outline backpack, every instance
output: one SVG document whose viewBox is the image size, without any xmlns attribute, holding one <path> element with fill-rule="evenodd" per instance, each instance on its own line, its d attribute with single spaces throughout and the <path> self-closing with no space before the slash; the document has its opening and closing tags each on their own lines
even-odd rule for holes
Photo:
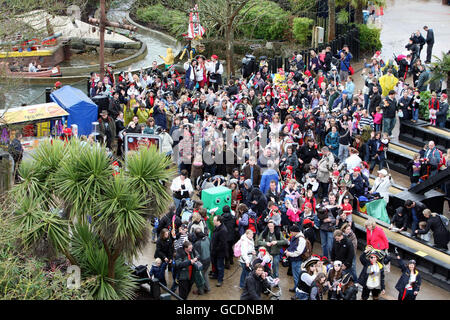
<svg viewBox="0 0 450 320">
<path fill-rule="evenodd" d="M 234 256 L 238 258 L 241 256 L 241 240 L 240 240 L 234 245 L 233 250 Z"/>
<path fill-rule="evenodd" d="M 445 216 L 441 214 L 439 216 L 444 226 L 448 229 L 449 227 L 449 219 Z"/>
<path fill-rule="evenodd" d="M 300 256 L 303 261 L 305 261 L 311 257 L 312 255 L 312 247 L 311 242 L 307 239 L 305 237 L 306 245 L 305 243 L 305 248 L 303 252 Z"/>
<path fill-rule="evenodd" d="M 255 218 L 249 216 L 248 221 L 248 225 L 247 230 L 249 229 L 253 231 L 254 234 L 257 234 L 256 222 Z"/>
</svg>

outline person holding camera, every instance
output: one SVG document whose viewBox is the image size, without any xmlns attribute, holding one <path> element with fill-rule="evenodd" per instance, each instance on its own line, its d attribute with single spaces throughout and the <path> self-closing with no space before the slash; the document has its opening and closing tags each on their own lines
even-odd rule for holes
<svg viewBox="0 0 450 320">
<path fill-rule="evenodd" d="M 192 286 L 194 282 L 194 272 L 199 271 L 201 264 L 197 259 L 198 254 L 193 248 L 193 244 L 189 241 L 184 241 L 183 246 L 176 251 L 176 265 L 178 272 L 179 294 L 182 299 L 186 300 L 191 290 Z"/>
<path fill-rule="evenodd" d="M 348 75 L 349 77 L 350 69 L 350 61 L 353 57 L 349 50 L 349 49 L 348 45 L 344 44 L 343 49 L 338 52 L 338 54 L 340 58 L 340 70 L 339 75 L 342 82 L 346 82 Z"/>
<path fill-rule="evenodd" d="M 190 196 L 193 192 L 193 188 L 191 182 L 191 180 L 187 177 L 189 176 L 187 170 L 183 169 L 181 172 L 180 176 L 176 177 L 173 181 L 171 187 L 170 187 L 173 193 L 173 197 L 177 210 L 180 205 L 181 200 L 185 198 L 189 198 Z"/>
<path fill-rule="evenodd" d="M 270 287 L 266 279 L 267 274 L 264 270 L 264 266 L 258 263 L 254 267 L 254 271 L 250 272 L 252 273 L 246 277 L 244 285 L 242 288 L 243 290 L 240 300 L 261 300 L 261 294 L 264 290 L 264 289 Z"/>
</svg>

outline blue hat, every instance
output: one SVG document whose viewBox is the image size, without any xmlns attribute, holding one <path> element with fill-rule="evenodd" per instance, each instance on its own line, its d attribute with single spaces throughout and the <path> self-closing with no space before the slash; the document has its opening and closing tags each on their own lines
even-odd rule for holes
<svg viewBox="0 0 450 320">
<path fill-rule="evenodd" d="M 348 94 L 349 92 L 347 90 L 343 90 L 342 94 Z"/>
<path fill-rule="evenodd" d="M 357 199 L 361 202 L 365 201 L 363 202 L 365 202 L 369 201 L 367 197 L 363 196 L 361 196 Z"/>
</svg>

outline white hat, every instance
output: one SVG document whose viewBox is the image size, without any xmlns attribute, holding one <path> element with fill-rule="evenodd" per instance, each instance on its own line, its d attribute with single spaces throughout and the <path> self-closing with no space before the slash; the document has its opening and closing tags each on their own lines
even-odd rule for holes
<svg viewBox="0 0 450 320">
<path fill-rule="evenodd" d="M 342 264 L 342 262 L 338 260 L 335 260 L 333 264 L 333 266 L 341 266 Z"/>
<path fill-rule="evenodd" d="M 380 170 L 378 171 L 379 175 L 380 173 L 385 176 L 389 175 L 388 174 L 388 172 L 384 169 Z"/>
</svg>

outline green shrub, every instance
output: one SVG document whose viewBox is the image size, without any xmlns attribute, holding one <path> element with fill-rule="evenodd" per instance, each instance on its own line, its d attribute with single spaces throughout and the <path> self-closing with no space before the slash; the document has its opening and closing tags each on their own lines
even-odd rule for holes
<svg viewBox="0 0 450 320">
<path fill-rule="evenodd" d="M 374 26 L 370 26 L 363 24 L 358 24 L 357 27 L 359 31 L 360 49 L 364 52 L 373 52 L 381 49 L 382 45 L 380 39 L 381 29 L 377 28 Z"/>
<path fill-rule="evenodd" d="M 263 0 L 257 3 L 253 8 L 248 11 L 246 21 L 256 21 L 255 23 L 249 24 L 244 24 L 238 27 L 238 34 L 242 35 L 246 38 L 273 40 L 283 39 L 285 34 L 289 28 L 288 20 L 289 16 L 288 12 L 284 11 L 279 5 L 271 1 Z M 242 11 L 245 12 L 245 7 Z"/>
<path fill-rule="evenodd" d="M 431 98 L 431 93 L 428 91 L 424 91 L 420 93 L 420 100 L 419 117 L 426 120 L 429 120 L 429 112 L 428 105 L 429 101 Z"/>
<path fill-rule="evenodd" d="M 303 18 L 294 18 L 293 21 L 293 35 L 296 40 L 301 44 L 306 45 L 308 44 L 308 41 L 310 41 L 312 36 L 312 28 L 313 20 L 309 18 L 301 17 Z"/>
<path fill-rule="evenodd" d="M 172 35 L 178 38 L 182 38 L 181 34 L 187 32 L 188 24 L 188 18 L 187 14 L 181 11 L 177 10 L 171 10 L 164 7 L 160 4 L 144 8 L 140 8 L 136 10 L 136 15 L 139 20 L 148 23 L 152 23 L 157 25 L 167 31 Z"/>
</svg>

